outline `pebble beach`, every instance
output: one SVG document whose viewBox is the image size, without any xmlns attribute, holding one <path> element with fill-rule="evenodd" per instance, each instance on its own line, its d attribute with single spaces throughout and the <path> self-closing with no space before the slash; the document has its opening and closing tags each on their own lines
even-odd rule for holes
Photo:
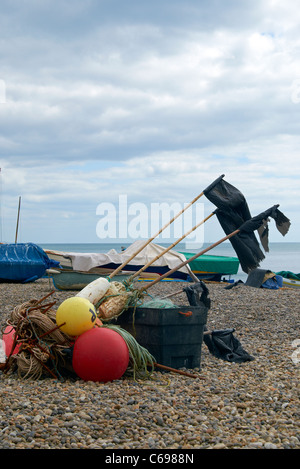
<svg viewBox="0 0 300 469">
<path fill-rule="evenodd" d="M 248 287 L 241 283 L 230 289 L 225 289 L 226 283 L 207 283 L 211 304 L 206 325 L 209 330 L 235 328 L 234 334 L 244 349 L 255 359 L 242 363 L 227 362 L 212 355 L 203 342 L 200 368 L 185 371 L 192 373 L 193 377 L 157 369 L 149 378 L 141 380 L 126 377 L 107 383 L 99 383 L 68 377 L 62 380 L 56 380 L 48 376 L 37 380 L 20 379 L 16 373 L 0 373 L 0 449 L 48 449 L 157 450 L 252 449 L 300 449 L 299 410 L 299 381 L 300 359 L 300 341 L 299 322 L 300 290 L 289 288 L 276 290 Z M 0 324 L 2 328 L 14 307 L 28 300 L 44 297 L 53 289 L 51 280 L 44 278 L 30 284 L 0 284 Z M 177 282 L 160 282 L 151 289 L 151 295 L 159 297 L 178 291 L 187 283 Z M 186 293 L 178 293 L 171 299 L 176 305 L 188 305 Z M 77 293 L 56 291 L 53 296 L 58 303 Z"/>
</svg>

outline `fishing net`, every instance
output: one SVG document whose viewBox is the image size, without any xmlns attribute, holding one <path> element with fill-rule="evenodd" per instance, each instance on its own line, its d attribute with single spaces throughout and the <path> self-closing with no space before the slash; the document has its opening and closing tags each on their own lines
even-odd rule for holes
<svg viewBox="0 0 300 469">
<path fill-rule="evenodd" d="M 98 309 L 98 314 L 99 318 L 103 321 L 108 321 L 112 319 L 117 318 L 122 312 L 130 307 L 135 307 L 139 304 L 141 300 L 144 295 L 142 291 L 136 289 L 131 285 L 114 281 L 111 284 L 104 297 L 103 296 L 96 306 Z"/>
<path fill-rule="evenodd" d="M 143 308 L 164 309 L 173 308 L 177 306 L 171 301 L 172 300 L 167 299 L 154 298 L 150 300 L 145 302 L 141 305 Z"/>
<path fill-rule="evenodd" d="M 133 285 L 126 282 L 121 283 L 119 282 L 113 281 L 105 295 L 100 301 L 98 313 L 99 318 L 104 322 L 109 321 L 118 317 L 126 310 L 131 307 L 135 308 L 138 306 L 148 308 L 152 308 L 163 309 L 176 307 L 176 305 L 169 299 L 154 297 L 142 290 L 136 289 Z M 146 296 L 152 299 L 145 301 Z"/>
<path fill-rule="evenodd" d="M 111 282 L 110 286 L 102 300 L 101 304 L 99 306 L 99 311 L 98 315 L 101 319 L 105 321 L 117 317 L 124 310 L 129 299 L 130 294 L 122 283 L 114 281 L 115 282 Z"/>
</svg>

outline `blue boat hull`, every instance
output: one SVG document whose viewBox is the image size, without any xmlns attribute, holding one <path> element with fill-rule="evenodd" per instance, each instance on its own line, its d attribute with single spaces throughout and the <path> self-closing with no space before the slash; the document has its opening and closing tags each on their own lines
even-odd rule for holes
<svg viewBox="0 0 300 469">
<path fill-rule="evenodd" d="M 16 244 L 0 244 L 0 282 L 5 283 L 11 282 L 16 283 L 24 283 L 33 281 L 44 276 L 47 269 L 59 266 L 59 262 L 50 259 L 44 251 L 38 246 L 32 243 L 20 243 Z"/>
</svg>

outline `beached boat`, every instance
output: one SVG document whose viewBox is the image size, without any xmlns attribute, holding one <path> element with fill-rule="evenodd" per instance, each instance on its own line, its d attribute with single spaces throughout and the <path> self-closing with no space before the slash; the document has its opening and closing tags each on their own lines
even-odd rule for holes
<svg viewBox="0 0 300 469">
<path fill-rule="evenodd" d="M 131 257 L 133 253 L 137 252 L 143 241 L 137 241 L 128 248 L 120 253 L 117 252 L 113 249 L 106 253 L 85 253 L 65 252 L 49 250 L 45 250 L 48 256 L 60 263 L 59 275 L 54 274 L 53 281 L 56 287 L 60 289 L 66 289 L 69 284 L 68 289 L 75 289 L 76 284 L 83 284 L 91 278 L 94 279 L 98 276 L 107 276 Z M 168 280 L 191 280 L 196 274 L 197 278 L 220 281 L 223 276 L 229 276 L 237 273 L 239 266 L 239 262 L 237 258 L 232 257 L 203 255 L 182 268 L 177 270 Z M 183 261 L 193 256 L 193 253 L 184 252 L 184 253 L 170 250 L 155 261 L 140 274 L 140 277 L 144 279 L 153 279 L 161 275 L 177 266 Z M 154 243 L 151 243 L 140 252 L 131 260 L 126 265 L 125 270 L 118 273 L 122 275 L 128 275 L 133 274 L 138 271 L 163 252 L 166 249 Z M 74 274 L 69 274 L 72 270 Z"/>
<path fill-rule="evenodd" d="M 43 277 L 47 269 L 55 268 L 59 266 L 59 262 L 52 259 L 37 245 L 32 243 L 14 243 L 16 244 L 0 243 L 0 282 L 9 282 L 20 283 L 31 282 Z"/>
<path fill-rule="evenodd" d="M 213 255 L 207 255 L 205 254 L 190 262 L 189 265 L 192 271 L 198 278 L 210 280 L 219 281 L 224 277 L 233 275 L 237 274 L 239 267 L 239 259 L 236 257 Z M 190 259 L 194 254 L 189 252 L 182 252 L 186 259 Z"/>
<path fill-rule="evenodd" d="M 276 273 L 279 275 L 283 278 L 283 286 L 287 287 L 300 288 L 300 273 L 296 274 L 292 272 L 288 271 L 281 271 Z"/>
<path fill-rule="evenodd" d="M 63 290 L 72 290 L 81 289 L 93 280 L 102 276 L 108 276 L 129 259 L 141 248 L 144 242 L 137 241 L 119 254 L 114 248 L 106 253 L 89 253 L 67 252 L 49 250 L 44 249 L 48 256 L 60 264 L 60 269 L 51 269 L 48 273 L 52 278 L 55 288 Z M 121 281 L 131 276 L 145 266 L 148 262 L 152 261 L 166 249 L 153 243 L 142 250 L 131 260 L 126 264 L 126 270 L 122 270 L 112 278 L 117 281 Z M 186 258 L 182 255 L 170 250 L 168 253 L 164 254 L 149 267 L 139 274 L 139 278 L 144 279 L 152 279 L 156 278 L 177 265 Z M 188 265 L 176 272 L 175 278 L 188 279 L 192 272 Z"/>
<path fill-rule="evenodd" d="M 283 286 L 287 287 L 300 288 L 300 280 L 296 281 L 298 280 L 283 278 Z"/>
<path fill-rule="evenodd" d="M 106 275 L 104 274 L 88 272 L 80 272 L 75 270 L 69 269 L 49 269 L 48 274 L 52 279 L 54 286 L 58 290 L 81 290 L 89 284 L 100 277 L 104 277 L 110 274 L 107 273 Z M 126 274 L 118 274 L 112 279 L 115 281 L 122 282 L 130 277 L 131 274 Z"/>
<path fill-rule="evenodd" d="M 88 272 L 104 274 L 110 273 L 126 262 L 126 272 L 132 273 L 138 271 L 150 262 L 152 263 L 143 273 L 161 274 L 179 265 L 185 258 L 182 254 L 171 250 L 164 254 L 165 248 L 159 245 L 152 243 L 143 248 L 144 241 L 138 240 L 121 252 L 117 252 L 114 248 L 105 253 L 92 253 L 66 252 L 49 250 L 45 249 L 45 251 L 50 258 L 54 260 L 59 261 L 62 268 L 69 268 L 81 272 Z M 189 266 L 185 266 L 180 269 L 176 273 L 179 278 L 185 278 L 192 273 Z M 158 255 L 159 259 L 155 260 Z"/>
</svg>

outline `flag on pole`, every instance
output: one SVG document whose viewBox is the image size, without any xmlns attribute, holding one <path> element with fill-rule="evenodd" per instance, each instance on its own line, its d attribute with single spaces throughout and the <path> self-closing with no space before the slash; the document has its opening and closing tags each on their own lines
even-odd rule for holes
<svg viewBox="0 0 300 469">
<path fill-rule="evenodd" d="M 253 231 L 257 230 L 263 247 L 266 252 L 268 251 L 268 225 L 269 217 L 274 218 L 278 230 L 285 236 L 290 226 L 290 221 L 283 213 L 278 210 L 278 204 L 272 207 L 256 217 L 252 218 L 247 202 L 243 194 L 237 188 L 220 178 L 217 184 L 204 190 L 204 195 L 218 208 L 215 212 L 219 222 L 226 235 L 228 235 L 238 229 L 241 231 L 238 234 L 229 239 L 240 261 L 241 267 L 244 272 L 249 273 L 252 269 L 257 268 L 265 256 L 261 249 L 258 241 Z"/>
<path fill-rule="evenodd" d="M 272 217 L 275 221 L 276 226 L 279 232 L 284 236 L 286 235 L 289 230 L 291 224 L 289 219 L 278 209 L 279 204 L 273 206 L 267 210 L 247 221 L 240 227 L 240 230 L 246 232 L 252 232 L 256 229 L 259 233 L 261 242 L 266 252 L 270 251 L 269 250 L 268 242 L 269 226 L 270 217 Z"/>
<path fill-rule="evenodd" d="M 209 186 L 203 191 L 206 198 L 212 202 L 219 210 L 224 212 L 235 221 L 237 228 L 245 221 L 251 218 L 250 210 L 249 210 L 247 202 L 243 194 L 235 187 L 224 180 L 222 175 L 217 182 Z"/>
</svg>

